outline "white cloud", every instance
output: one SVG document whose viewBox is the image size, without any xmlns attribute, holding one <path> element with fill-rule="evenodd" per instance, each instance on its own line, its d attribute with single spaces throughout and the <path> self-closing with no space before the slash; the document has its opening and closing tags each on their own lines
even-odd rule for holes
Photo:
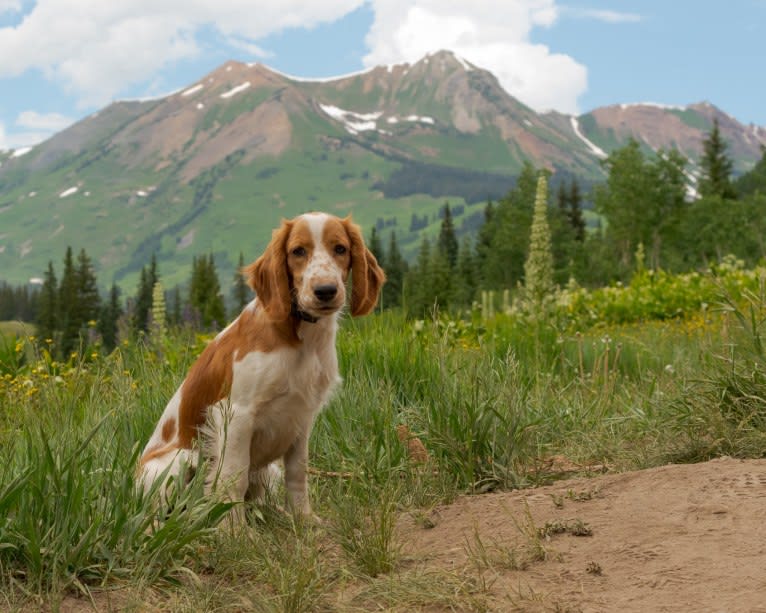
<svg viewBox="0 0 766 613">
<path fill-rule="evenodd" d="M 57 113 L 42 114 L 31 110 L 19 114 L 14 124 L 14 129 L 9 132 L 4 124 L 0 121 L 0 150 L 18 149 L 35 145 L 47 139 L 57 132 L 69 126 L 75 121 L 71 118 Z"/>
<path fill-rule="evenodd" d="M 274 57 L 274 53 L 258 45 L 246 40 L 243 40 L 237 37 L 231 37 L 228 42 L 234 47 L 242 50 L 249 55 L 257 58 L 266 59 Z"/>
<path fill-rule="evenodd" d="M 16 13 L 22 10 L 21 0 L 0 0 L 0 15 L 7 13 Z"/>
<path fill-rule="evenodd" d="M 587 87 L 587 69 L 571 57 L 532 42 L 531 33 L 537 28 L 551 26 L 561 14 L 555 0 L 334 0 L 132 0 L 128 2 L 97 0 L 38 0 L 20 24 L 0 29 L 0 78 L 12 78 L 36 69 L 77 99 L 81 109 L 103 106 L 138 83 L 155 83 L 160 71 L 180 61 L 196 58 L 205 52 L 205 33 L 214 32 L 232 46 L 260 59 L 271 55 L 258 44 L 265 36 L 291 28 L 310 28 L 335 21 L 366 3 L 374 10 L 374 23 L 366 38 L 369 50 L 363 61 L 367 65 L 417 61 L 426 53 L 449 48 L 473 63 L 495 73 L 506 90 L 537 110 L 555 109 L 572 113 L 578 112 L 577 100 Z M 19 0 L 0 0 L 0 10 L 19 7 Z"/>
<path fill-rule="evenodd" d="M 577 99 L 587 88 L 587 69 L 569 56 L 552 52 L 547 46 L 530 42 L 533 29 L 552 25 L 558 17 L 559 11 L 553 0 L 418 0 L 372 0 L 376 19 L 366 39 L 371 52 L 364 58 L 365 66 L 416 61 L 428 52 L 449 49 L 473 63 L 494 73 L 508 92 L 536 110 L 554 109 L 570 113 L 578 113 Z"/>
<path fill-rule="evenodd" d="M 58 113 L 52 113 L 42 114 L 31 110 L 20 113 L 16 120 L 16 125 L 27 129 L 54 132 L 64 129 L 73 123 L 74 119 Z"/>
<path fill-rule="evenodd" d="M 147 81 L 163 68 L 183 59 L 193 58 L 203 52 L 199 39 L 201 28 L 211 28 L 235 46 L 261 56 L 266 53 L 255 44 L 258 39 L 289 27 L 313 27 L 320 23 L 334 21 L 363 4 L 364 0 L 324 0 L 320 3 L 297 0 L 134 0 L 127 2 L 96 0 L 39 0 L 18 26 L 0 28 L 0 78 L 17 76 L 35 68 L 77 97 L 82 108 L 106 104 L 132 84 Z M 15 0 L 0 0 L 7 5 L 16 5 Z"/>
<path fill-rule="evenodd" d="M 43 131 L 25 131 L 19 132 L 15 131 L 8 133 L 4 125 L 0 121 L 0 150 L 8 150 L 12 149 L 17 150 L 26 147 L 32 146 L 43 141 L 51 136 L 53 132 Z"/>
<path fill-rule="evenodd" d="M 639 14 L 622 12 L 610 10 L 592 9 L 569 7 L 562 7 L 562 12 L 567 15 L 579 18 L 592 19 L 608 23 L 633 23 L 643 21 L 643 16 Z"/>
</svg>

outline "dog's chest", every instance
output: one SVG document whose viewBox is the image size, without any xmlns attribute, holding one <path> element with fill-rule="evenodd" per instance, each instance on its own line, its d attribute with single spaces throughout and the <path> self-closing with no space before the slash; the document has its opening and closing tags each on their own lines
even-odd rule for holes
<svg viewBox="0 0 766 613">
<path fill-rule="evenodd" d="M 231 395 L 232 404 L 254 411 L 257 417 L 264 418 L 274 412 L 273 418 L 286 412 L 299 413 L 292 417 L 301 419 L 299 414 L 306 412 L 313 413 L 325 403 L 339 380 L 337 361 L 334 345 L 315 347 L 284 348 L 270 352 L 253 352 L 234 362 Z"/>
</svg>

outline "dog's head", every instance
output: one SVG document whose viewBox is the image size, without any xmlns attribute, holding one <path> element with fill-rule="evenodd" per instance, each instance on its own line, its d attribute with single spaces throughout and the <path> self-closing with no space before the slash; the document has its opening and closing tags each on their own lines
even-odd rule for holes
<svg viewBox="0 0 766 613">
<path fill-rule="evenodd" d="M 385 281 L 385 275 L 373 255 L 365 245 L 360 228 L 348 218 L 343 219 L 324 213 L 308 213 L 284 222 L 273 233 L 272 238 L 263 255 L 243 271 L 271 319 L 280 321 L 288 318 L 292 312 L 298 311 L 317 318 L 335 313 L 343 307 L 346 301 L 345 285 L 350 273 L 352 281 L 350 310 L 353 317 L 370 313 L 376 305 L 381 287 Z"/>
</svg>

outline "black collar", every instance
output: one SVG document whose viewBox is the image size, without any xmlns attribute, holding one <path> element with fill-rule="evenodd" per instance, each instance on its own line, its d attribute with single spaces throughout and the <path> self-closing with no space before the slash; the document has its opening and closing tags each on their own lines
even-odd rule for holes
<svg viewBox="0 0 766 613">
<path fill-rule="evenodd" d="M 297 304 L 293 301 L 291 304 L 291 315 L 299 320 L 311 323 L 315 323 L 319 321 L 319 317 L 314 316 L 303 310 L 299 310 Z"/>
</svg>

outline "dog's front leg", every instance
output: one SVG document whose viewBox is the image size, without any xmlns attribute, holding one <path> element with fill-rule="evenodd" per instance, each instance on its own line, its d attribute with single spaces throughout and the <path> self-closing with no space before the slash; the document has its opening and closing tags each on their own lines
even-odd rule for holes
<svg viewBox="0 0 766 613">
<path fill-rule="evenodd" d="M 307 474 L 308 466 L 308 446 L 310 427 L 306 433 L 302 432 L 284 456 L 286 500 L 288 507 L 294 514 L 316 521 L 320 520 L 312 512 L 308 494 Z"/>
<path fill-rule="evenodd" d="M 232 524 L 244 524 L 244 509 L 242 504 L 249 485 L 250 447 L 253 429 L 253 418 L 249 411 L 238 409 L 236 405 L 231 405 L 216 412 L 214 423 L 209 424 L 210 436 L 208 453 L 212 460 L 207 485 L 208 493 L 215 488 L 221 488 L 225 499 L 231 502 L 238 503 L 231 512 Z"/>
</svg>

